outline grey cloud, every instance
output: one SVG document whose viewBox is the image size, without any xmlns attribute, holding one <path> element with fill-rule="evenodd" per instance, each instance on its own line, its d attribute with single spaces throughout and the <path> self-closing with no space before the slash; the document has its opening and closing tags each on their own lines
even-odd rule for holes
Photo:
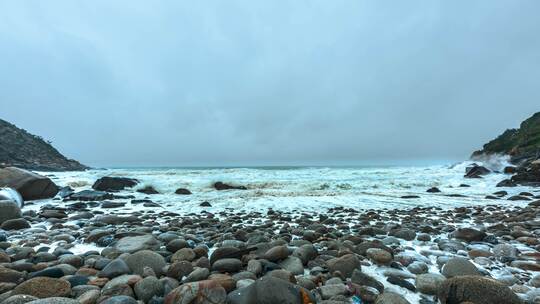
<svg viewBox="0 0 540 304">
<path fill-rule="evenodd" d="M 540 20 L 537 16 L 540 6 L 538 1 L 291 1 L 80 1 L 5 1 L 0 3 L 0 116 L 48 139 L 69 156 L 96 166 L 234 164 L 329 164 L 409 161 L 422 159 L 451 160 L 464 159 L 484 142 L 539 110 L 540 98 Z"/>
</svg>

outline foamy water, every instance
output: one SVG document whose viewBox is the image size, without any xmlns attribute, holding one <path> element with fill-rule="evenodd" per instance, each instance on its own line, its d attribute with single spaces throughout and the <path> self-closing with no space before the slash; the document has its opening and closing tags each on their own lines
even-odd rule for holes
<svg viewBox="0 0 540 304">
<path fill-rule="evenodd" d="M 149 198 L 171 211 L 196 212 L 202 209 L 199 204 L 204 201 L 211 202 L 213 210 L 228 208 L 251 210 L 263 210 L 269 208 L 285 210 L 303 210 L 316 211 L 338 206 L 362 209 L 381 208 L 407 208 L 417 206 L 437 206 L 443 208 L 471 205 L 492 204 L 496 201 L 484 199 L 485 195 L 504 189 L 494 187 L 498 182 L 510 176 L 495 172 L 480 179 L 467 179 L 463 177 L 466 168 L 471 162 L 464 162 L 459 164 L 422 167 L 302 167 L 276 168 L 161 168 L 92 170 L 83 172 L 43 173 L 49 175 L 59 186 L 70 186 L 77 191 L 90 189 L 95 180 L 103 176 L 118 176 L 136 178 L 141 182 L 134 189 L 152 186 L 161 193 L 156 195 L 134 194 L 138 198 Z M 211 186 L 216 181 L 246 186 L 249 190 L 237 190 L 217 191 Z M 512 194 L 531 190 L 525 187 L 503 188 Z M 188 188 L 193 195 L 178 195 L 174 193 L 177 188 Z M 427 189 L 434 186 L 439 188 L 443 193 L 426 193 Z M 407 199 L 400 198 L 406 195 L 417 195 L 421 198 Z M 461 194 L 467 197 L 449 197 L 448 194 Z M 459 187 L 466 183 L 471 187 Z"/>
</svg>

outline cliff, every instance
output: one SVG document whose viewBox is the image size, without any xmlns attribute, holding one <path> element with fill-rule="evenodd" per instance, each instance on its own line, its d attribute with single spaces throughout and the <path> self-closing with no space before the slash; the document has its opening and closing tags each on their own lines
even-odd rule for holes
<svg viewBox="0 0 540 304">
<path fill-rule="evenodd" d="M 536 159 L 540 156 L 540 112 L 537 112 L 529 118 L 522 122 L 518 129 L 509 129 L 493 140 L 484 145 L 482 150 L 475 151 L 472 156 L 474 158 L 484 155 L 495 154 L 506 154 L 511 156 L 512 162 L 518 164 L 524 161 L 528 161 Z"/>
<path fill-rule="evenodd" d="M 50 171 L 75 171 L 88 169 L 88 167 L 74 160 L 65 157 L 48 142 L 47 142 L 40 137 L 29 133 L 4 120 L 0 119 L 0 167 L 17 167 L 31 170 Z"/>
</svg>

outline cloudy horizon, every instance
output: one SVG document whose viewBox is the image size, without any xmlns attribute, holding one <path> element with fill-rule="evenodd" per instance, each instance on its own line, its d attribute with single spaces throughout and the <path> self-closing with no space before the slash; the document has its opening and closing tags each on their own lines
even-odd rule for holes
<svg viewBox="0 0 540 304">
<path fill-rule="evenodd" d="M 540 110 L 540 22 L 538 1 L 414 1 L 386 3 L 379 1 L 282 1 L 259 3 L 248 1 L 147 2 L 143 1 L 66 1 L 53 2 L 5 1 L 0 3 L 0 106 L 0 117 L 48 140 L 65 155 L 92 166 L 146 166 L 315 164 L 326 165 L 427 162 L 462 160 L 506 129 L 518 127 L 520 122 Z"/>
</svg>

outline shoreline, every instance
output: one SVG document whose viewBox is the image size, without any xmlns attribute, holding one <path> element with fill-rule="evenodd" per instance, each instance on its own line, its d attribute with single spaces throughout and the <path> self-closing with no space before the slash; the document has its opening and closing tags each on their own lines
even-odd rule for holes
<svg viewBox="0 0 540 304">
<path fill-rule="evenodd" d="M 385 288 L 382 294 L 398 293 L 410 303 L 437 303 L 424 283 L 418 282 L 418 277 L 426 277 L 440 285 L 444 279 L 440 265 L 455 257 L 465 258 L 467 262 L 459 261 L 454 271 L 493 277 L 510 286 L 517 295 L 530 301 L 540 294 L 540 258 L 538 238 L 540 231 L 540 201 L 527 202 L 526 206 L 507 206 L 500 200 L 488 205 L 445 209 L 434 207 L 402 209 L 377 209 L 357 210 L 353 208 L 335 207 L 323 212 L 267 210 L 263 212 L 223 210 L 213 213 L 211 207 L 199 212 L 181 215 L 158 209 L 149 201 L 141 202 L 144 206 L 137 210 L 124 210 L 125 205 L 115 205 L 116 200 L 96 202 L 66 202 L 68 209 L 40 204 L 23 208 L 25 218 L 32 222 L 32 228 L 10 232 L 7 238 L 10 248 L 6 248 L 6 254 L 13 258 L 10 264 L 2 264 L 6 267 L 14 266 L 13 255 L 25 259 L 31 256 L 36 263 L 29 265 L 32 274 L 38 271 L 50 271 L 59 268 L 73 244 L 78 251 L 71 258 L 79 262 L 62 275 L 66 279 L 86 275 L 87 281 L 82 286 L 96 286 L 100 289 L 86 287 L 100 304 L 108 298 L 125 294 L 138 298 L 136 284 L 152 277 L 175 286 L 191 284 L 185 280 L 194 272 L 201 278 L 227 282 L 228 292 L 253 284 L 261 277 L 274 277 L 287 280 L 311 292 L 318 303 L 350 303 L 355 295 L 367 303 L 382 292 L 358 284 L 358 278 L 351 273 L 345 274 L 330 271 L 329 261 L 337 259 L 335 269 L 347 270 L 339 265 L 351 262 L 339 260 L 344 257 L 355 256 L 353 264 L 357 270 L 370 276 Z M 128 276 L 132 282 L 110 294 L 103 289 L 116 278 L 105 279 L 99 276 L 111 261 L 117 258 L 126 259 L 145 249 L 150 249 L 162 257 L 164 269 L 153 269 L 154 273 L 134 275 L 132 270 L 115 278 Z M 149 237 L 155 243 L 128 254 L 118 251 L 118 244 L 137 236 Z M 233 258 L 224 258 L 225 270 L 210 264 L 214 253 L 224 247 L 250 250 Z M 459 238 L 452 238 L 452 229 L 474 227 L 473 235 L 488 233 L 484 238 L 472 240 L 468 234 Z M 269 262 L 266 273 L 250 273 L 250 260 Z M 297 263 L 302 256 L 298 251 L 310 244 L 318 252 L 304 263 Z M 509 245 L 510 256 L 498 256 L 494 251 L 498 243 Z M 191 265 L 192 271 L 180 275 L 169 273 L 180 264 Z M 184 249 L 182 260 L 170 261 L 180 249 Z M 277 247 L 279 257 L 270 257 L 268 252 Z M 170 243 L 182 243 L 181 248 L 172 248 Z M 56 244 L 47 250 L 41 248 L 47 244 Z M 92 241 L 102 246 L 94 247 Z M 136 243 L 127 246 L 140 246 Z"/>
</svg>

